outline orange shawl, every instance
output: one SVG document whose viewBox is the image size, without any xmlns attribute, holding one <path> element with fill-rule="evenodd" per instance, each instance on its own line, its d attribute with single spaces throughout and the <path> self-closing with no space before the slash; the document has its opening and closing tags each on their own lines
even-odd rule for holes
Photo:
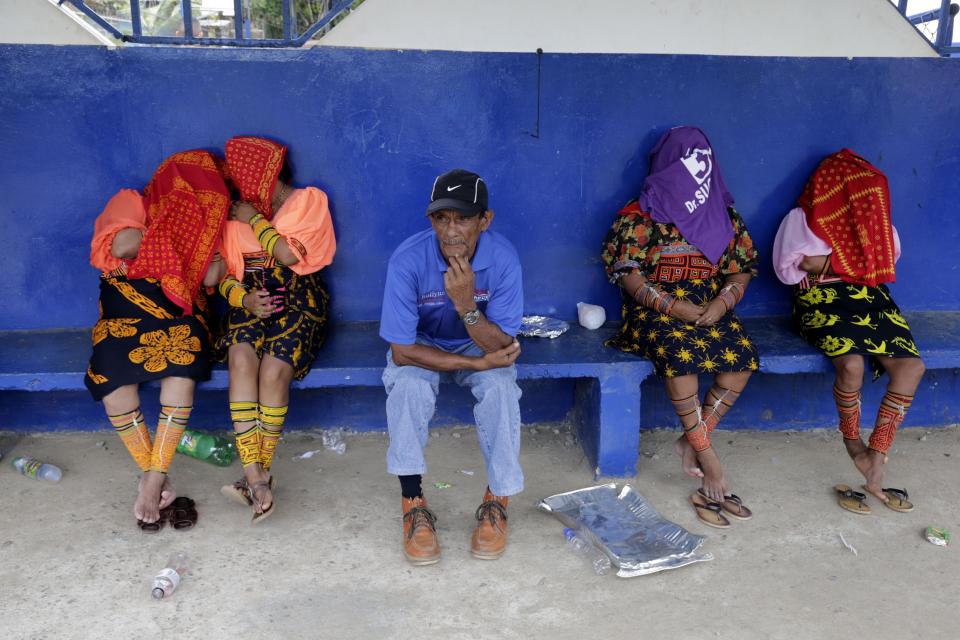
<svg viewBox="0 0 960 640">
<path fill-rule="evenodd" d="M 336 240 L 327 197 L 323 191 L 314 187 L 294 190 L 276 213 L 273 222 L 275 228 L 284 238 L 299 262 L 288 267 L 296 274 L 305 275 L 318 271 L 332 262 L 336 249 Z M 236 221 L 228 221 L 224 229 L 222 250 L 228 273 L 242 281 L 244 274 L 244 255 L 264 252 L 248 223 Z"/>
</svg>

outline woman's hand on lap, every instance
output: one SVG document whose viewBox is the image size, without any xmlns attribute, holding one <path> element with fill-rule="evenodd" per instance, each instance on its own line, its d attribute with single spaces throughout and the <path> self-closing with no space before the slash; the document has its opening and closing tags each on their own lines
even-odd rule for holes
<svg viewBox="0 0 960 640">
<path fill-rule="evenodd" d="M 707 306 L 702 315 L 696 322 L 696 326 L 712 326 L 727 312 L 727 308 L 723 301 L 718 298 L 714 298 Z"/>
<path fill-rule="evenodd" d="M 693 304 L 689 302 L 678 300 L 671 309 L 671 316 L 687 323 L 694 323 L 699 321 L 705 311 L 701 306 Z"/>
<path fill-rule="evenodd" d="M 269 292 L 263 289 L 257 289 L 246 294 L 243 299 L 243 304 L 244 308 L 261 319 L 267 318 L 274 312 L 275 308 Z"/>
</svg>

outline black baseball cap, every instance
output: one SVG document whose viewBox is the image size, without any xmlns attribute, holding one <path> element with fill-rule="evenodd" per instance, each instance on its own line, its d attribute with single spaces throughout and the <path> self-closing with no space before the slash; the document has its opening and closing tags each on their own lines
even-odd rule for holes
<svg viewBox="0 0 960 640">
<path fill-rule="evenodd" d="M 426 211 L 427 215 L 437 211 L 449 209 L 454 210 L 465 216 L 473 216 L 481 214 L 488 209 L 488 194 L 486 184 L 478 174 L 461 169 L 455 169 L 437 177 L 431 190 L 430 201 Z"/>
</svg>

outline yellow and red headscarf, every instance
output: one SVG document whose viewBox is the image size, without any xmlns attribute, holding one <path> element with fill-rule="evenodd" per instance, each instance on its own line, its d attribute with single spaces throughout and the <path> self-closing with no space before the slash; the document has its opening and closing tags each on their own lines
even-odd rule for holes
<svg viewBox="0 0 960 640">
<path fill-rule="evenodd" d="M 273 214 L 273 197 L 279 175 L 283 167 L 288 147 L 265 138 L 252 136 L 236 136 L 227 141 L 225 146 L 226 158 L 231 180 L 239 191 L 242 199 L 250 203 L 269 220 Z"/>
<path fill-rule="evenodd" d="M 888 181 L 881 171 L 847 148 L 824 159 L 811 177 L 798 201 L 798 205 L 804 210 L 809 228 L 819 237 L 832 246 L 831 269 L 845 281 L 874 286 L 880 283 L 895 281 L 895 258 Z"/>
<path fill-rule="evenodd" d="M 205 151 L 193 150 L 172 155 L 160 165 L 145 190 L 143 197 L 147 228 L 137 256 L 126 272 L 129 278 L 152 277 L 158 279 L 165 295 L 184 310 L 184 315 L 190 315 L 202 281 L 218 244 L 230 205 L 230 194 L 224 180 L 222 160 Z"/>
</svg>

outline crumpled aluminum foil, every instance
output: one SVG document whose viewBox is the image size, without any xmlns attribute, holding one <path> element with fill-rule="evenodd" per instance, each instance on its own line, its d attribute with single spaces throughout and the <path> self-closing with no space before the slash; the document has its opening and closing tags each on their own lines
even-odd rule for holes
<svg viewBox="0 0 960 640">
<path fill-rule="evenodd" d="M 569 329 L 569 324 L 565 321 L 545 316 L 534 315 L 522 317 L 522 324 L 519 332 L 521 336 L 530 337 L 544 337 L 553 339 L 560 336 Z"/>
<path fill-rule="evenodd" d="M 706 537 L 690 533 L 678 525 L 665 519 L 639 494 L 626 484 L 618 493 L 615 482 L 559 494 L 544 499 L 537 505 L 540 509 L 555 516 L 566 526 L 577 530 L 607 555 L 618 569 L 617 577 L 633 577 L 681 567 L 690 564 L 714 559 L 712 554 L 698 551 Z"/>
</svg>

